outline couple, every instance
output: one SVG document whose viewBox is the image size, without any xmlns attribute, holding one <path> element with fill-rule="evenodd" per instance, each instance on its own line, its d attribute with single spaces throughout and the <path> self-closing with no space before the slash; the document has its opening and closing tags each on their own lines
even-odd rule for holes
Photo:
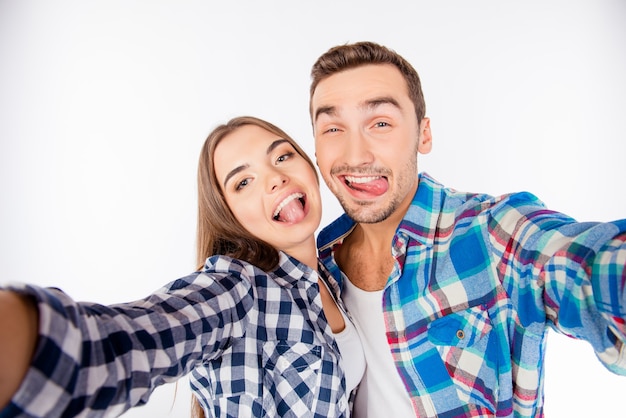
<svg viewBox="0 0 626 418">
<path fill-rule="evenodd" d="M 192 388 L 208 416 L 349 416 L 352 405 L 352 416 L 542 416 L 543 353 L 547 327 L 590 342 L 602 363 L 616 373 L 626 374 L 623 343 L 626 339 L 624 290 L 626 246 L 626 222 L 582 223 L 547 208 L 527 192 L 495 197 L 447 189 L 426 174 L 417 175 L 417 153 L 429 153 L 432 137 L 417 72 L 401 56 L 377 44 L 367 42 L 338 46 L 323 54 L 313 66 L 310 105 L 319 171 L 347 212 L 318 235 L 319 265 L 313 235 L 320 221 L 319 189 L 313 166 L 287 134 L 257 119 L 236 119 L 212 132 L 200 157 L 198 259 L 212 255 L 197 273 L 173 282 L 142 301 L 111 306 L 75 303 L 58 290 L 21 286 L 0 294 L 0 332 L 13 333 L 10 341 L 0 336 L 2 382 L 0 402 L 10 402 L 0 416 L 71 416 L 81 412 L 115 414 L 146 401 L 154 386 L 192 372 Z M 350 317 L 361 335 L 356 338 Z M 364 373 L 362 352 L 368 362 Z"/>
</svg>

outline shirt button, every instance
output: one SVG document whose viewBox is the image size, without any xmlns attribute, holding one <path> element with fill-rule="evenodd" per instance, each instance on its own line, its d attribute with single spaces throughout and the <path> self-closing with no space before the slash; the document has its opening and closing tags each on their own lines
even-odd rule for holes
<svg viewBox="0 0 626 418">
<path fill-rule="evenodd" d="M 343 411 L 344 410 L 346 409 L 346 401 L 345 397 L 341 397 L 338 403 L 339 409 Z"/>
<path fill-rule="evenodd" d="M 280 357 L 277 361 L 277 366 L 279 370 L 284 370 L 288 368 L 289 368 L 289 361 L 284 358 L 285 357 Z"/>
<path fill-rule="evenodd" d="M 465 336 L 464 331 L 462 330 L 457 330 L 456 335 L 458 339 L 463 339 Z"/>
</svg>

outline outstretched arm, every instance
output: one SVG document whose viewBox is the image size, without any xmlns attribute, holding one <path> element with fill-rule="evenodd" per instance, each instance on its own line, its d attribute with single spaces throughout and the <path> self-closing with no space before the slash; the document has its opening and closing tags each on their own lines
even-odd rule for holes
<svg viewBox="0 0 626 418">
<path fill-rule="evenodd" d="M 626 219 L 609 222 L 577 222 L 563 214 L 539 208 L 518 198 L 509 202 L 516 210 L 502 211 L 502 215 L 498 221 L 494 248 L 499 250 L 507 264 L 506 269 L 516 273 L 505 275 L 503 285 L 518 306 L 523 307 L 519 312 L 521 322 L 525 324 L 543 324 L 547 320 L 555 330 L 568 336 L 588 341 L 604 365 L 614 373 L 626 375 Z"/>
<path fill-rule="evenodd" d="M 11 302 L 7 305 L 0 299 L 0 328 L 8 317 L 6 332 L 17 333 L 33 326 L 33 337 L 22 337 L 30 351 L 11 345 L 5 355 L 1 347 L 6 338 L 0 334 L 0 376 L 6 376 L 6 363 L 14 368 L 2 394 L 4 409 L 0 409 L 0 417 L 43 416 L 50 418 L 90 415 L 118 416 L 129 408 L 145 403 L 156 386 L 173 381 L 186 374 L 200 362 L 219 356 L 232 340 L 244 334 L 247 321 L 247 314 L 253 303 L 252 289 L 249 281 L 235 273 L 196 273 L 173 282 L 141 300 L 107 306 L 86 302 L 77 302 L 59 289 L 15 284 L 8 289 L 27 296 L 21 299 L 5 291 L 2 296 Z M 19 311 L 26 317 L 17 321 L 15 313 Z M 36 308 L 30 304 L 29 300 L 36 301 Z M 19 325 L 23 321 L 32 325 Z"/>
<path fill-rule="evenodd" d="M 0 290 L 0 409 L 7 405 L 12 396 L 17 390 L 29 367 L 36 344 L 38 332 L 38 312 L 35 303 L 29 298 L 12 292 Z"/>
</svg>

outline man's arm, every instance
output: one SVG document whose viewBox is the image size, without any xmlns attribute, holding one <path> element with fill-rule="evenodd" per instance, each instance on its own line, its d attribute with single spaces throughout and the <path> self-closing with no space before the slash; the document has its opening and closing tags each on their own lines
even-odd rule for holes
<svg viewBox="0 0 626 418">
<path fill-rule="evenodd" d="M 12 396 L 17 390 L 29 367 L 36 344 L 38 332 L 38 313 L 36 305 L 31 299 L 9 291 L 0 290 L 0 409 L 7 405 Z"/>
<path fill-rule="evenodd" d="M 519 308 L 518 313 L 523 324 L 543 324 L 544 320 L 557 331 L 571 337 L 588 341 L 604 365 L 614 373 L 626 375 L 626 295 L 624 291 L 626 283 L 626 219 L 609 222 L 578 222 L 563 214 L 545 209 L 528 202 L 520 195 L 515 195 L 501 211 L 497 212 L 497 229 L 493 227 L 494 247 L 500 253 L 513 274 L 504 275 L 503 285 Z"/>
</svg>

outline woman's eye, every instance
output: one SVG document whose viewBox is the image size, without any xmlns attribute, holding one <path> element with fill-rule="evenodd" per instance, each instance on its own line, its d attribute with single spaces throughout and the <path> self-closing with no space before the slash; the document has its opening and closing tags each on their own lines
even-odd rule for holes
<svg viewBox="0 0 626 418">
<path fill-rule="evenodd" d="M 281 155 L 277 158 L 277 162 L 283 162 L 287 160 L 292 157 L 294 153 L 292 152 L 288 152 L 288 153 Z"/>
<path fill-rule="evenodd" d="M 390 125 L 386 122 L 384 122 L 380 121 L 382 122 L 378 122 L 374 125 L 377 127 L 386 127 Z"/>
<path fill-rule="evenodd" d="M 238 191 L 242 189 L 243 188 L 248 185 L 249 181 L 248 179 L 245 179 L 236 184 L 238 185 L 236 185 L 235 189 Z"/>
<path fill-rule="evenodd" d="M 339 131 L 339 129 L 337 128 L 331 128 L 327 130 L 323 133 L 334 133 Z"/>
</svg>

